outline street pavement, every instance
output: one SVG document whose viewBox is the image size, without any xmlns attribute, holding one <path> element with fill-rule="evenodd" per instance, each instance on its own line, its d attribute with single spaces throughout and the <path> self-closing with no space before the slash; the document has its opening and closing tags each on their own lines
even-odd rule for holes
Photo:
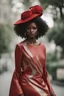
<svg viewBox="0 0 64 96">
<path fill-rule="evenodd" d="M 12 73 L 10 72 L 6 72 L 1 75 L 0 76 L 0 96 L 9 96 L 9 92 L 10 84 L 12 76 Z M 64 87 L 52 84 L 52 86 L 56 94 L 56 96 L 64 96 Z"/>
</svg>

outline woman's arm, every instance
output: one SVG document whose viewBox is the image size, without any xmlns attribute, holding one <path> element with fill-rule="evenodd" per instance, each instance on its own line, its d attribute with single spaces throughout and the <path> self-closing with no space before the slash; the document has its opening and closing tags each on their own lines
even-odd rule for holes
<svg viewBox="0 0 64 96">
<path fill-rule="evenodd" d="M 19 80 L 20 80 L 21 71 L 21 67 L 22 55 L 22 49 L 21 51 L 20 46 L 21 45 L 17 44 L 15 50 L 15 70 L 13 74 L 11 83 L 9 96 L 18 96 L 19 94 L 23 94 L 22 88 L 21 88 Z"/>
</svg>

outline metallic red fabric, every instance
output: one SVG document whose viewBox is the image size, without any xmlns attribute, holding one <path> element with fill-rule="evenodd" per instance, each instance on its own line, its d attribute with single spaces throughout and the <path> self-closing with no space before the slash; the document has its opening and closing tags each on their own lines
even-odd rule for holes
<svg viewBox="0 0 64 96">
<path fill-rule="evenodd" d="M 48 74 L 46 70 L 46 50 L 44 45 L 40 43 L 39 45 L 35 45 L 29 44 L 25 42 L 21 42 L 16 45 L 15 54 L 15 70 L 12 77 L 10 88 L 9 96 L 18 96 L 20 94 L 24 94 L 24 96 L 50 96 L 50 93 L 54 93 L 54 92 L 51 86 L 48 78 Z"/>
</svg>

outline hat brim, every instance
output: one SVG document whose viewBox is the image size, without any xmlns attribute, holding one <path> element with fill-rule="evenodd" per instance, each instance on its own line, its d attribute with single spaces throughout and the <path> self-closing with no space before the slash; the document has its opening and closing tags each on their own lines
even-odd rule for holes
<svg viewBox="0 0 64 96">
<path fill-rule="evenodd" d="M 39 14 L 34 14 L 28 18 L 24 20 L 20 19 L 13 24 L 15 25 L 25 23 L 33 19 L 34 19 L 34 18 L 39 16 Z"/>
</svg>

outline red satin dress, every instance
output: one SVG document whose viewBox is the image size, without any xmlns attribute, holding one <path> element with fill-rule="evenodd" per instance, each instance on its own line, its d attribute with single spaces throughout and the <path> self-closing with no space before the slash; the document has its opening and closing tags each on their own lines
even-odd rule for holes
<svg viewBox="0 0 64 96">
<path fill-rule="evenodd" d="M 45 64 L 46 60 L 46 51 L 45 47 L 41 42 L 39 45 L 35 45 L 29 44 L 25 42 L 26 43 L 21 42 L 17 44 L 15 50 L 15 70 L 12 77 L 10 88 L 9 96 L 19 96 L 20 94 L 24 94 L 24 96 L 50 96 L 50 93 L 54 93 L 54 92 L 49 82 L 49 81 L 46 69 L 46 62 Z"/>
</svg>

